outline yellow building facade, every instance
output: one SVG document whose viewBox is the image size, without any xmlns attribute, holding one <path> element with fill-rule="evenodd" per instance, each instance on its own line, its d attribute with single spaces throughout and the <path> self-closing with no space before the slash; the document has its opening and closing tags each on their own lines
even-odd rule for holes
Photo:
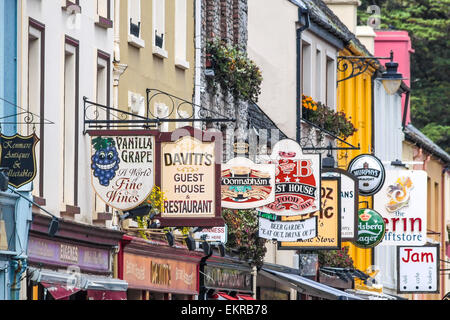
<svg viewBox="0 0 450 320">
<path fill-rule="evenodd" d="M 374 67 L 369 67 L 363 74 L 339 82 L 337 90 L 337 110 L 345 113 L 358 131 L 346 140 L 354 146 L 360 146 L 360 150 L 344 150 L 338 151 L 338 166 L 346 170 L 351 160 L 361 154 L 371 153 L 373 148 L 372 89 L 372 77 L 375 71 Z M 352 258 L 354 262 L 354 266 L 360 270 L 364 271 L 373 264 L 372 253 L 372 249 L 360 249 L 350 242 L 343 242 L 342 247 L 349 247 L 349 254 Z M 363 52 L 353 46 L 349 46 L 340 52 L 340 56 L 367 56 Z M 365 197 L 359 196 L 360 208 L 373 207 L 372 197 Z M 347 78 L 351 73 L 350 67 L 347 71 L 338 71 L 338 81 Z M 340 147 L 347 147 L 344 144 Z"/>
<path fill-rule="evenodd" d="M 179 98 L 189 102 L 193 102 L 194 88 L 195 54 L 194 41 L 195 26 L 194 15 L 194 0 L 161 0 L 157 1 L 139 0 L 121 0 L 120 5 L 120 11 L 119 44 L 115 44 L 120 48 L 120 64 L 126 69 L 120 77 L 118 93 L 118 106 L 122 110 L 143 116 L 147 116 L 147 89 L 157 90 L 149 92 L 151 96 L 158 95 L 150 101 L 148 118 L 162 118 L 175 119 L 180 117 L 184 118 L 192 115 L 192 106 L 187 107 L 179 113 L 177 107 L 181 100 L 175 98 Z M 170 131 L 176 129 L 177 123 L 164 123 L 158 128 L 162 131 Z M 170 94 L 176 103 L 164 94 L 158 94 L 159 91 Z"/>
</svg>

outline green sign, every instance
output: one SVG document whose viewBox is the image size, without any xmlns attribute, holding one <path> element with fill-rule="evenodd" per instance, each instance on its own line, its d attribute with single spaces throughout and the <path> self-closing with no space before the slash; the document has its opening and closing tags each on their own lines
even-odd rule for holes
<svg viewBox="0 0 450 320">
<path fill-rule="evenodd" d="M 257 213 L 259 213 L 259 217 L 261 217 L 267 219 L 271 221 L 277 221 L 278 219 L 277 220 L 277 216 L 276 214 L 272 214 L 260 212 Z"/>
<path fill-rule="evenodd" d="M 385 223 L 381 215 L 377 212 L 371 209 L 360 209 L 358 212 L 358 234 L 357 239 L 355 243 L 356 246 L 362 248 L 372 248 L 378 245 L 382 240 L 384 236 L 386 230 Z"/>
</svg>

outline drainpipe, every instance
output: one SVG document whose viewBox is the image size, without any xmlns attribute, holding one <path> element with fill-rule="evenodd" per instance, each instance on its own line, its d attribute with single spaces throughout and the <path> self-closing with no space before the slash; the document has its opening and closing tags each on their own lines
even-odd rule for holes
<svg viewBox="0 0 450 320">
<path fill-rule="evenodd" d="M 201 106 L 201 73 L 203 69 L 202 66 L 202 60 L 201 43 L 202 37 L 201 30 L 202 32 L 201 23 L 201 10 L 202 12 L 201 0 L 195 0 L 195 9 L 194 7 L 195 15 L 195 32 L 194 36 L 195 54 L 195 67 L 194 71 L 195 75 L 194 80 L 194 114 L 196 118 L 198 114 L 197 106 Z M 195 122 L 194 125 L 196 128 L 201 129 L 201 122 Z"/>
<path fill-rule="evenodd" d="M 297 69 L 296 82 L 297 90 L 296 103 L 297 113 L 296 111 L 297 117 L 297 129 L 296 140 L 300 145 L 301 137 L 301 108 L 302 104 L 301 102 L 302 98 L 301 85 L 301 58 L 302 60 L 301 53 L 301 41 L 302 37 L 301 36 L 303 31 L 309 28 L 310 22 L 309 10 L 299 7 L 298 12 L 299 17 L 298 18 L 298 23 L 301 23 L 302 16 L 305 16 L 305 24 L 301 27 L 296 30 L 296 40 L 297 56 L 296 54 L 297 62 Z"/>
<path fill-rule="evenodd" d="M 204 290 L 205 278 L 204 268 L 206 264 L 206 261 L 212 256 L 213 252 L 212 248 L 211 247 L 209 254 L 202 257 L 199 266 L 199 292 L 198 300 L 206 300 L 207 296 L 206 297 L 207 291 Z"/>
<path fill-rule="evenodd" d="M 445 176 L 448 170 L 445 166 L 442 171 L 441 180 L 441 242 L 441 252 L 440 256 L 442 257 L 446 257 L 446 246 L 447 232 L 445 222 Z M 445 294 L 445 278 L 443 273 L 439 276 L 441 276 L 440 282 L 441 286 L 441 297 L 442 299 Z M 440 262 L 440 269 L 445 269 L 445 266 L 443 262 Z M 440 259 L 444 259 L 446 258 L 442 258 Z"/>
</svg>

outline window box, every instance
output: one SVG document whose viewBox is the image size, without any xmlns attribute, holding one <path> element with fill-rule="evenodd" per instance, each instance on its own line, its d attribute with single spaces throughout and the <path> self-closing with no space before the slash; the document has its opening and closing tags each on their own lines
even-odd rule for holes
<svg viewBox="0 0 450 320">
<path fill-rule="evenodd" d="M 113 21 L 107 18 L 98 15 L 96 16 L 95 25 L 96 25 L 103 28 L 108 29 L 113 27 Z"/>
<path fill-rule="evenodd" d="M 153 46 L 153 55 L 154 55 L 160 58 L 164 59 L 168 58 L 168 52 L 165 50 L 157 46 Z"/>
</svg>

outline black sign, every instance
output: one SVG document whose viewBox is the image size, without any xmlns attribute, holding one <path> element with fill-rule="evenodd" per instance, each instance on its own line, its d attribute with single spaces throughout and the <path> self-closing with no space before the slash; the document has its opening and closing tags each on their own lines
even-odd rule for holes
<svg viewBox="0 0 450 320">
<path fill-rule="evenodd" d="M 208 288 L 221 289 L 233 289 L 239 291 L 252 291 L 252 273 L 247 271 L 228 268 L 217 267 L 208 265 L 206 265 L 204 271 L 204 286 Z"/>
<path fill-rule="evenodd" d="M 35 148 L 40 139 L 34 134 L 30 136 L 22 136 L 18 134 L 12 136 L 8 136 L 0 135 L 0 167 L 7 168 L 7 174 L 9 178 L 9 184 L 14 187 L 19 188 L 26 184 L 31 182 L 35 177 L 37 172 Z"/>
</svg>

